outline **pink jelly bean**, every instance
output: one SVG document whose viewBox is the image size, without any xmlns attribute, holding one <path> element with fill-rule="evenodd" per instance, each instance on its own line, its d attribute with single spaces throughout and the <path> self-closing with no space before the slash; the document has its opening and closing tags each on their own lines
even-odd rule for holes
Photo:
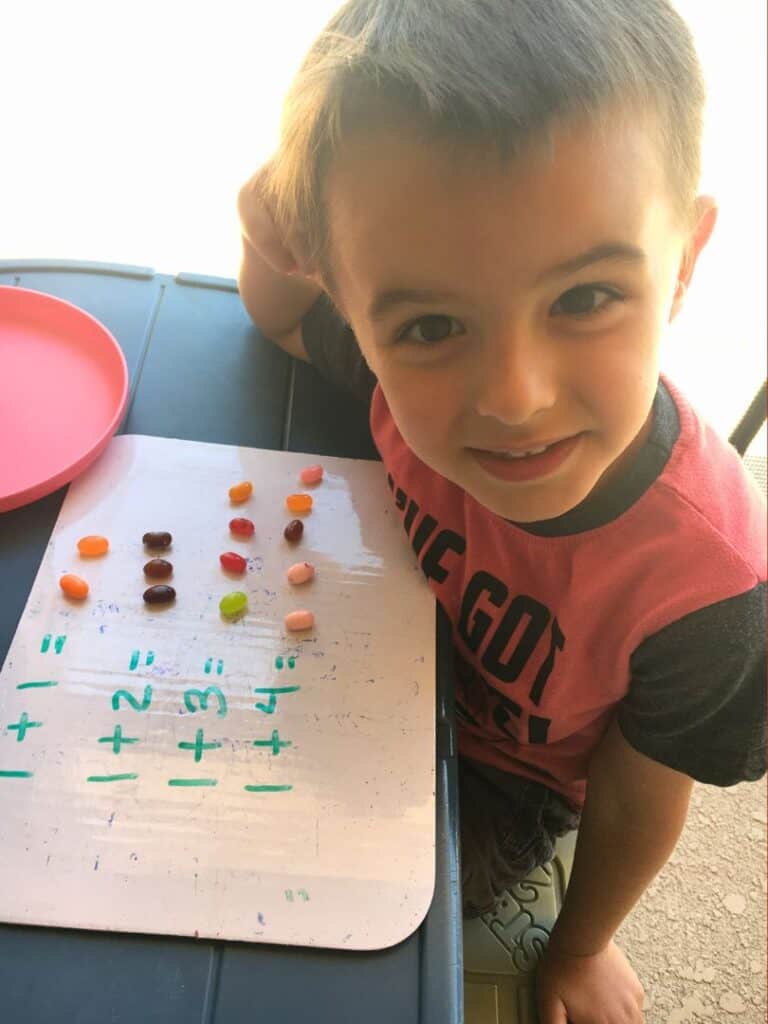
<svg viewBox="0 0 768 1024">
<path fill-rule="evenodd" d="M 318 483 L 322 480 L 324 472 L 322 465 L 317 464 L 303 469 L 300 474 L 300 479 L 303 484 L 308 485 L 313 485 Z"/>
<path fill-rule="evenodd" d="M 315 575 L 315 571 L 314 566 L 307 562 L 297 562 L 288 569 L 286 575 L 289 582 L 293 584 L 302 584 L 312 579 Z"/>
<path fill-rule="evenodd" d="M 306 610 L 296 610 L 286 615 L 284 620 L 286 628 L 290 631 L 302 631 L 312 629 L 315 623 L 315 618 L 313 612 Z"/>
</svg>

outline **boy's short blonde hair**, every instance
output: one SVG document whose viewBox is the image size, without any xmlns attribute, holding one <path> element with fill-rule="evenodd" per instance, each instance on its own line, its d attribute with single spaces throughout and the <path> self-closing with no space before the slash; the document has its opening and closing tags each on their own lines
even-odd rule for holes
<svg viewBox="0 0 768 1024">
<path fill-rule="evenodd" d="M 647 116 L 658 138 L 674 213 L 682 230 L 691 230 L 698 185 L 705 86 L 691 33 L 669 0 L 348 0 L 314 42 L 287 94 L 282 119 L 281 140 L 265 182 L 281 229 L 299 239 L 306 259 L 332 281 L 328 226 L 323 193 L 327 170 L 346 138 L 386 126 L 413 133 L 420 141 L 443 144 L 458 157 L 473 145 L 496 147 L 502 160 L 513 157 L 535 140 L 548 141 L 557 122 L 581 120 L 603 131 L 618 108 L 627 116 Z"/>
</svg>

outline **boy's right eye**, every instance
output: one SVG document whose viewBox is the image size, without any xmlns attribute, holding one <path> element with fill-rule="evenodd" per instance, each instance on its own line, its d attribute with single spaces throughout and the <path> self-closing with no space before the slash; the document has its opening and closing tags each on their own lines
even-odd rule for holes
<svg viewBox="0 0 768 1024">
<path fill-rule="evenodd" d="M 422 345 L 437 344 L 446 340 L 451 337 L 450 330 L 451 323 L 458 324 L 459 322 L 453 318 L 443 314 L 430 314 L 409 322 L 397 335 L 396 342 L 411 342 Z M 421 336 L 410 334 L 416 327 Z"/>
</svg>

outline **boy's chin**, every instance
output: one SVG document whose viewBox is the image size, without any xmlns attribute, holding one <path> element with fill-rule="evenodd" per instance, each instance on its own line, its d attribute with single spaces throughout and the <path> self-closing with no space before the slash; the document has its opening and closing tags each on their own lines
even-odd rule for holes
<svg viewBox="0 0 768 1024">
<path fill-rule="evenodd" d="M 516 485 L 479 485 L 475 479 L 474 486 L 464 485 L 464 489 L 488 510 L 502 518 L 521 524 L 534 523 L 555 519 L 573 510 L 586 498 L 587 494 L 546 493 L 557 490 L 555 483 L 548 488 L 544 484 Z"/>
</svg>

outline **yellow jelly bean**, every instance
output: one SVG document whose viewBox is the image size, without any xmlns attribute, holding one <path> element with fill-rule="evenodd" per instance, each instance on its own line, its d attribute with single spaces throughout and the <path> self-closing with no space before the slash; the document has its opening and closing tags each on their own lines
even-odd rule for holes
<svg viewBox="0 0 768 1024">
<path fill-rule="evenodd" d="M 246 501 L 251 495 L 253 491 L 253 484 L 248 481 L 244 481 L 230 487 L 229 492 L 230 500 L 234 503 L 241 503 Z"/>
<path fill-rule="evenodd" d="M 228 617 L 232 617 L 240 614 L 246 610 L 247 606 L 247 595 L 239 591 L 233 591 L 221 598 L 219 605 L 220 610 L 222 614 Z"/>
<path fill-rule="evenodd" d="M 289 511 L 296 513 L 301 513 L 308 512 L 312 509 L 313 501 L 312 496 L 302 493 L 289 495 L 286 499 L 286 505 Z"/>
<path fill-rule="evenodd" d="M 79 600 L 83 599 L 88 595 L 89 589 L 88 583 L 83 579 L 73 574 L 64 574 L 60 579 L 59 584 L 61 589 L 68 597 Z"/>
<path fill-rule="evenodd" d="M 78 541 L 77 546 L 80 555 L 90 557 L 96 557 L 106 554 L 109 548 L 109 542 L 107 538 L 99 535 L 89 535 L 82 538 Z"/>
</svg>

